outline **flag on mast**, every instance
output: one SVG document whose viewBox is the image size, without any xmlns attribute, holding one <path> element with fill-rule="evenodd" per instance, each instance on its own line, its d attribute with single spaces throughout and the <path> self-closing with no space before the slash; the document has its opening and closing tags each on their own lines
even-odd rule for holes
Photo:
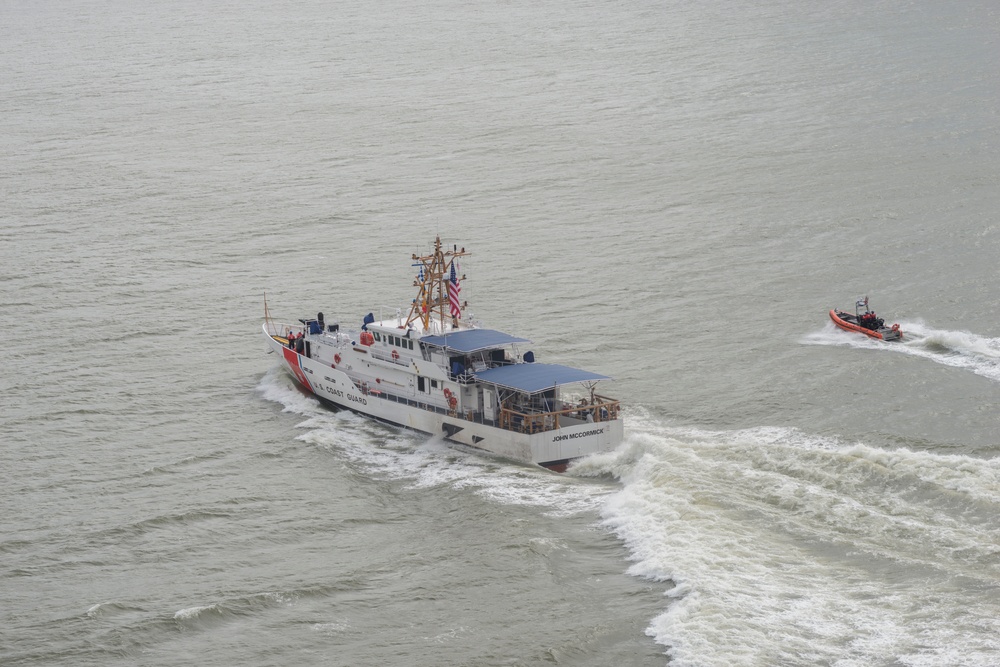
<svg viewBox="0 0 1000 667">
<path fill-rule="evenodd" d="M 460 295 L 460 286 L 457 277 L 454 262 L 451 265 L 450 277 L 448 283 L 448 291 L 450 306 L 450 312 L 453 317 L 461 318 Z"/>
</svg>

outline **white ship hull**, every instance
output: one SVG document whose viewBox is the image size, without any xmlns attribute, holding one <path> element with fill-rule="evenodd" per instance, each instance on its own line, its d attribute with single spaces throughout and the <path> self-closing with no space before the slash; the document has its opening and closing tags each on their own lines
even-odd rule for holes
<svg viewBox="0 0 1000 667">
<path fill-rule="evenodd" d="M 266 323 L 263 331 L 271 349 L 281 355 L 283 364 L 301 386 L 325 403 L 338 408 L 348 409 L 381 421 L 431 435 L 441 435 L 450 441 L 485 451 L 497 456 L 560 470 L 571 460 L 616 447 L 623 440 L 623 426 L 621 417 L 593 423 L 581 420 L 532 433 L 498 427 L 496 419 L 489 419 L 477 410 L 450 410 L 445 395 L 417 391 L 415 364 L 402 366 L 398 360 L 382 359 L 337 337 L 330 338 L 331 355 L 319 355 L 315 344 L 310 351 L 315 358 L 300 354 L 272 336 Z M 341 357 L 341 364 L 323 359 L 334 355 Z M 463 387 L 454 382 L 454 393 L 461 394 Z M 443 385 L 447 386 L 447 380 L 440 378 Z"/>
<path fill-rule="evenodd" d="M 609 378 L 596 373 L 557 364 L 535 363 L 533 352 L 518 352 L 518 345 L 531 341 L 464 320 L 457 259 L 466 255 L 465 249 L 445 250 L 438 237 L 432 255 L 411 257 L 420 270 L 412 284 L 419 289 L 416 298 L 410 301 L 406 318 L 399 309 L 393 318 L 376 319 L 373 312 L 364 317 L 359 330 L 342 331 L 338 323 L 326 323 L 322 312 L 313 319 L 299 319 L 300 324 L 273 323 L 265 305 L 264 336 L 300 385 L 327 404 L 475 448 L 503 457 L 563 471 L 570 460 L 615 448 L 624 439 L 619 401 L 595 393 L 598 383 Z M 584 388 L 583 396 L 566 390 L 570 387 Z"/>
</svg>

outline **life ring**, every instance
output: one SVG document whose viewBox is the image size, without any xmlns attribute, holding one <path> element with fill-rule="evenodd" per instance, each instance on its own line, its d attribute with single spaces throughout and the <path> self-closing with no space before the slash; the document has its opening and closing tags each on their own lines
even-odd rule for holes
<svg viewBox="0 0 1000 667">
<path fill-rule="evenodd" d="M 450 399 L 452 395 L 452 393 L 450 389 L 446 387 L 443 391 L 445 397 Z"/>
<path fill-rule="evenodd" d="M 898 323 L 894 323 L 891 328 L 893 332 L 898 332 L 900 328 Z"/>
<path fill-rule="evenodd" d="M 448 397 L 448 402 L 451 409 L 454 409 L 457 405 L 457 401 L 458 403 L 456 396 L 452 395 Z"/>
<path fill-rule="evenodd" d="M 338 364 L 341 362 L 341 357 L 338 352 L 334 357 L 334 361 L 337 365 Z"/>
<path fill-rule="evenodd" d="M 397 350 L 393 349 L 391 355 L 394 361 L 398 359 L 400 355 L 399 354 Z"/>
</svg>

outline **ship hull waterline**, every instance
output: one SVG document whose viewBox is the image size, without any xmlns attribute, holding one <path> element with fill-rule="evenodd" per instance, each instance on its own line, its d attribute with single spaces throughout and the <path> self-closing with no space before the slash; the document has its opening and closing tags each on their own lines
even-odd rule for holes
<svg viewBox="0 0 1000 667">
<path fill-rule="evenodd" d="M 346 373 L 292 350 L 269 334 L 265 326 L 264 333 L 271 349 L 281 355 L 284 367 L 302 390 L 315 397 L 328 408 L 349 410 L 383 423 L 432 436 L 441 436 L 447 441 L 521 463 L 532 463 L 557 472 L 564 472 L 572 461 L 592 453 L 613 449 L 623 438 L 623 424 L 621 418 L 600 422 L 579 424 L 541 432 L 523 433 L 468 419 L 453 413 L 430 410 L 423 404 L 411 399 L 382 392 L 376 387 L 364 393 Z"/>
<path fill-rule="evenodd" d="M 834 309 L 829 310 L 830 318 L 837 327 L 843 330 L 851 332 L 860 333 L 872 338 L 889 342 L 901 340 L 902 336 L 901 331 L 897 328 L 882 327 L 876 330 L 865 328 L 851 321 L 856 318 L 848 313 Z"/>
</svg>

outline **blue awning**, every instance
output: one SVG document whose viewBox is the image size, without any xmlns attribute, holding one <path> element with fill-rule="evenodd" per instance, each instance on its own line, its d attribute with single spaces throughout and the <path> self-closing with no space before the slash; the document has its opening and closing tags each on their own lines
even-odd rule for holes
<svg viewBox="0 0 1000 667">
<path fill-rule="evenodd" d="M 555 364 L 523 363 L 497 367 L 475 373 L 475 377 L 481 381 L 532 394 L 548 390 L 562 385 L 611 379 L 606 376 L 575 368 Z"/>
<path fill-rule="evenodd" d="M 420 340 L 421 342 L 448 350 L 465 354 L 493 348 L 499 348 L 509 344 L 531 342 L 527 339 L 516 337 L 496 330 L 480 329 L 467 329 L 443 335 L 424 336 Z"/>
</svg>

